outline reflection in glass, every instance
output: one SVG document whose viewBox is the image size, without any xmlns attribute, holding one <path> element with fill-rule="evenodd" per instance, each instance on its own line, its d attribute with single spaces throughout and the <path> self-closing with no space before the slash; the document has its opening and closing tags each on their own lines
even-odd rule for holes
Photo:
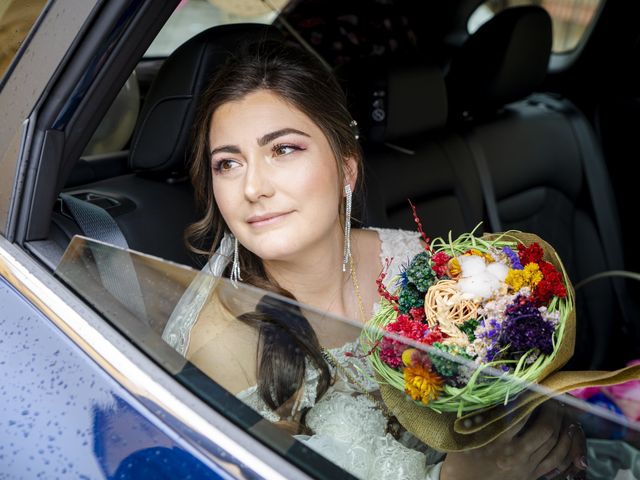
<svg viewBox="0 0 640 480">
<path fill-rule="evenodd" d="M 555 446 L 572 438 L 586 438 L 587 478 L 640 478 L 640 423 L 621 412 L 584 399 L 532 385 L 503 405 L 459 418 L 452 412 L 447 435 L 479 440 L 472 447 L 445 452 L 424 443 L 412 433 L 414 424 L 428 425 L 435 412 L 416 405 L 404 395 L 396 395 L 393 401 L 384 392 L 384 382 L 375 375 L 369 363 L 371 328 L 315 310 L 251 286 L 240 285 L 236 288 L 227 279 L 211 278 L 213 288 L 192 330 L 185 359 L 160 339 L 171 313 L 198 272 L 166 261 L 75 236 L 56 272 L 60 278 L 156 361 L 215 408 L 275 450 L 318 478 L 334 478 L 343 474 L 321 456 L 360 478 L 435 478 L 442 458 L 458 459 L 459 463 L 479 464 L 489 450 L 499 448 L 506 458 L 542 441 L 539 432 L 550 432 Z M 586 474 L 571 462 L 564 471 L 552 472 L 551 478 Z M 512 475 L 534 475 L 534 466 L 524 461 Z M 443 355 L 440 351 L 416 344 L 427 355 Z M 137 284 L 136 289 L 114 289 L 112 285 Z M 409 422 L 402 412 L 413 411 L 418 417 Z M 625 412 L 633 411 L 633 399 L 626 398 Z M 490 474 L 510 475 L 496 466 Z M 136 314 L 142 299 L 144 316 Z M 500 379 L 509 377 L 503 372 L 495 372 Z M 531 453 L 531 462 L 540 461 Z M 453 357 L 449 361 L 465 363 Z"/>
</svg>

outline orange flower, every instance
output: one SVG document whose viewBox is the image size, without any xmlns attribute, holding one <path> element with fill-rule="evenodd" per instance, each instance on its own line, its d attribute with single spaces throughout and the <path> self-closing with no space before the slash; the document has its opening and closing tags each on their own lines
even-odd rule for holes
<svg viewBox="0 0 640 480">
<path fill-rule="evenodd" d="M 419 364 L 404 367 L 405 392 L 410 395 L 413 400 L 419 400 L 426 406 L 431 400 L 436 400 L 443 389 L 443 379 L 431 370 Z"/>
</svg>

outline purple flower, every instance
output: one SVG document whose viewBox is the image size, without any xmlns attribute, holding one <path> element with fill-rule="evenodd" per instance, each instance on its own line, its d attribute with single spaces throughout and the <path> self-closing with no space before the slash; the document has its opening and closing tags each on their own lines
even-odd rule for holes
<svg viewBox="0 0 640 480">
<path fill-rule="evenodd" d="M 502 249 L 503 253 L 505 253 L 509 259 L 511 264 L 511 268 L 515 270 L 521 270 L 524 268 L 523 267 L 520 261 L 518 254 L 516 253 L 511 249 L 507 246 L 504 246 Z"/>
<path fill-rule="evenodd" d="M 541 354 L 550 355 L 553 351 L 552 337 L 555 329 L 553 325 L 544 319 L 536 306 L 523 296 L 517 296 L 513 303 L 506 308 L 506 318 L 502 325 L 502 330 L 499 343 L 503 346 L 509 346 L 506 356 L 510 358 L 517 359 L 530 350 L 538 350 Z"/>
</svg>

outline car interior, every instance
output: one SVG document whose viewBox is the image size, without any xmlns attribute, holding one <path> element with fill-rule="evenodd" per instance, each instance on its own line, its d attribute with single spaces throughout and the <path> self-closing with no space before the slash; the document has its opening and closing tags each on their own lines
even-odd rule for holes
<svg viewBox="0 0 640 480">
<path fill-rule="evenodd" d="M 588 60 L 597 66 L 603 59 L 592 53 L 619 12 L 612 1 L 595 10 L 593 25 L 586 42 L 568 55 L 576 61 L 555 70 L 560 58 L 553 50 L 553 24 L 549 12 L 537 4 L 496 9 L 490 18 L 471 33 L 468 27 L 469 16 L 484 4 L 479 0 L 464 0 L 436 6 L 426 2 L 378 2 L 368 10 L 363 2 L 293 1 L 268 25 L 249 22 L 211 26 L 186 41 L 166 57 L 140 57 L 134 70 L 126 72 L 127 82 L 111 85 L 112 103 L 82 155 L 70 155 L 73 168 L 60 170 L 55 202 L 47 205 L 45 192 L 38 194 L 51 213 L 49 230 L 28 232 L 31 251 L 53 270 L 74 235 L 80 234 L 199 269 L 204 261 L 186 249 L 183 232 L 198 216 L 187 172 L 192 128 L 198 99 L 209 79 L 241 41 L 271 38 L 297 43 L 323 58 L 344 86 L 364 153 L 364 179 L 355 226 L 415 229 L 408 199 L 415 205 L 429 237 L 518 229 L 535 233 L 551 243 L 557 250 L 576 289 L 578 329 L 575 353 L 568 369 L 615 369 L 640 356 L 640 320 L 634 295 L 638 287 L 616 276 L 592 279 L 601 272 L 640 270 L 631 235 L 633 208 L 633 190 L 623 146 L 629 144 L 637 101 L 631 86 L 594 102 L 580 75 L 588 75 Z"/>
<path fill-rule="evenodd" d="M 578 340 L 571 368 L 613 369 L 638 356 L 640 322 L 633 293 L 637 287 L 615 276 L 579 284 L 604 271 L 638 271 L 638 257 L 628 240 L 629 188 L 621 188 L 619 174 L 623 133 L 607 121 L 625 109 L 627 119 L 637 110 L 637 99 L 602 101 L 597 110 L 582 102 L 585 93 L 567 87 L 586 60 L 552 72 L 552 20 L 546 9 L 533 5 L 501 9 L 471 34 L 466 27 L 469 16 L 482 2 L 467 0 L 443 6 L 407 6 L 405 2 L 392 2 L 381 10 L 371 9 L 370 24 L 390 18 L 415 18 L 416 12 L 433 17 L 422 26 L 417 42 L 403 54 L 333 56 L 314 45 L 314 34 L 296 26 L 313 24 L 319 17 L 341 18 L 339 2 L 291 2 L 270 25 L 247 23 L 213 26 L 191 38 L 165 58 L 141 59 L 129 80 L 138 86 L 109 111 L 102 123 L 114 126 L 102 134 L 107 140 L 123 122 L 123 112 L 138 113 L 131 136 L 116 151 L 84 154 L 76 161 L 53 208 L 51 224 L 40 258 L 54 269 L 73 235 L 82 234 L 200 269 L 204 261 L 187 250 L 182 233 L 198 217 L 187 172 L 190 136 L 198 98 L 210 77 L 241 40 L 272 38 L 299 43 L 323 56 L 345 87 L 364 152 L 364 186 L 358 218 L 362 226 L 415 229 L 408 200 L 414 204 L 429 237 L 455 235 L 476 229 L 477 233 L 515 229 L 536 233 L 555 246 L 577 291 Z M 595 30 L 581 50 L 585 56 L 613 13 L 604 8 L 595 13 Z M 353 6 L 343 6 L 347 18 Z M 108 235 L 119 231 L 116 241 Z"/>
</svg>

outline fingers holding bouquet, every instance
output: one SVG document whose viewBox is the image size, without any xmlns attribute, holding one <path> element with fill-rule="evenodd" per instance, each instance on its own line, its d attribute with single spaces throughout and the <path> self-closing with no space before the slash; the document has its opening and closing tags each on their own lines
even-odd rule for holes
<svg viewBox="0 0 640 480">
<path fill-rule="evenodd" d="M 547 402 L 529 416 L 512 426 L 488 444 L 472 450 L 449 453 L 444 461 L 441 478 L 447 480 L 456 479 L 461 480 L 474 478 L 493 479 L 535 480 L 541 478 L 578 478 L 583 475 L 586 468 L 585 458 L 586 446 L 584 434 L 578 424 L 572 422 L 570 416 L 553 402 Z"/>
<path fill-rule="evenodd" d="M 550 401 L 543 404 L 521 431 L 512 440 L 511 449 L 514 453 L 511 459 L 522 465 L 528 465 L 528 470 L 533 478 L 570 478 L 584 472 L 586 468 L 586 441 L 584 433 L 579 424 L 574 421 L 569 413 L 556 402 Z"/>
</svg>

